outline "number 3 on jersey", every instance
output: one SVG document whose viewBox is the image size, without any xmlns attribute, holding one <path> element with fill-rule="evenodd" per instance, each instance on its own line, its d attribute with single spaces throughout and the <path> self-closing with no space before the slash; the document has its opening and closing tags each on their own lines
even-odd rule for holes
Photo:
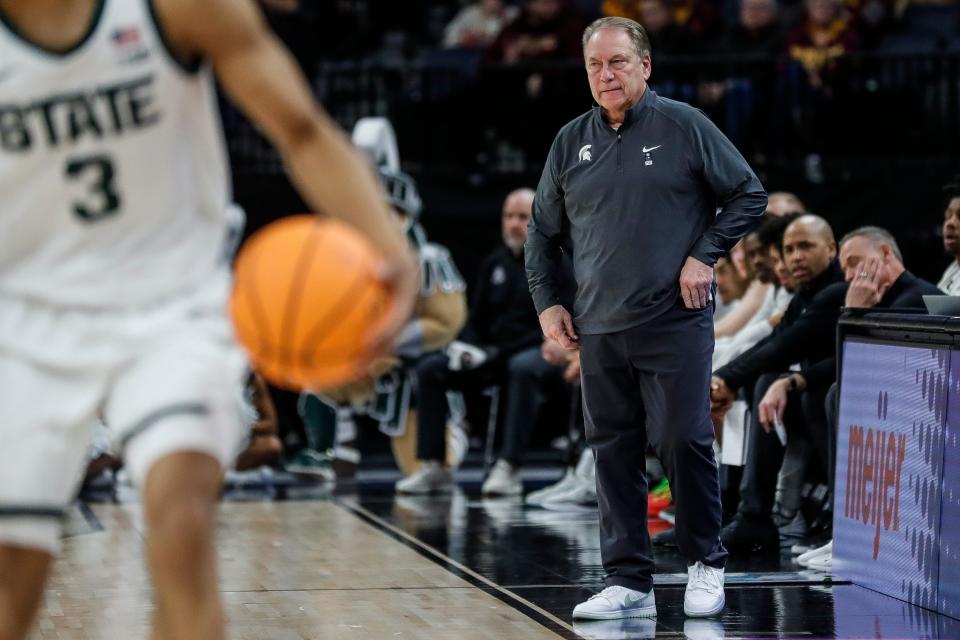
<svg viewBox="0 0 960 640">
<path fill-rule="evenodd" d="M 73 181 L 82 181 L 88 187 L 87 198 L 73 203 L 73 213 L 85 222 L 97 222 L 118 212 L 122 201 L 115 188 L 115 171 L 113 161 L 109 156 L 100 155 L 68 159 L 65 168 L 66 179 Z"/>
</svg>

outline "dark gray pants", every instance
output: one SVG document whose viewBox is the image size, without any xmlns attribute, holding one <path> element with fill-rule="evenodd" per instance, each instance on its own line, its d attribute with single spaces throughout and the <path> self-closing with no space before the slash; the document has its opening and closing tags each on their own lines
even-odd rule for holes
<svg viewBox="0 0 960 640">
<path fill-rule="evenodd" d="M 769 518 L 775 503 L 777 480 L 786 450 L 774 432 L 766 432 L 759 423 L 759 404 L 770 385 L 780 377 L 775 374 L 763 374 L 757 379 L 751 399 L 751 410 L 747 436 L 750 440 L 747 459 L 741 480 L 739 513 L 755 518 Z M 812 387 L 800 392 L 789 392 L 783 420 L 788 437 L 809 437 L 825 470 L 828 468 L 829 435 L 827 421 L 824 410 L 826 390 L 819 387 Z"/>
<path fill-rule="evenodd" d="M 708 311 L 694 312 L 674 308 L 653 322 L 617 333 L 581 336 L 581 365 L 586 437 L 595 454 L 600 516 L 601 552 L 607 583 L 647 592 L 652 588 L 653 561 L 647 523 L 647 486 L 645 474 L 645 457 L 648 444 L 654 449 L 666 472 L 676 506 L 676 538 L 680 551 L 690 562 L 701 561 L 713 567 L 724 567 L 727 553 L 720 543 L 721 511 L 718 471 L 712 449 L 714 434 L 709 411 L 709 390 L 713 344 L 712 314 Z"/>
</svg>

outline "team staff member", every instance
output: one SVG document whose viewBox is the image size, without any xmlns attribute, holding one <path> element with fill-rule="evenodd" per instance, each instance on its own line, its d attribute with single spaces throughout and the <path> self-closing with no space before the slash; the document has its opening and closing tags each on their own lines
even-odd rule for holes
<svg viewBox="0 0 960 640">
<path fill-rule="evenodd" d="M 574 618 L 611 618 L 656 615 L 652 584 L 653 563 L 646 523 L 645 453 L 649 441 L 662 461 L 677 501 L 677 545 L 691 563 L 684 607 L 688 616 L 716 615 L 724 606 L 723 569 L 727 554 L 719 541 L 721 506 L 710 416 L 709 387 L 713 344 L 712 295 L 715 262 L 759 221 L 768 202 L 763 188 L 741 155 L 701 112 L 685 104 L 658 97 L 646 84 L 652 65 L 649 38 L 640 24 L 624 18 L 601 18 L 584 30 L 583 45 L 589 86 L 598 107 L 567 124 L 554 140 L 537 192 L 526 250 L 528 280 L 544 333 L 569 349 L 581 348 L 582 383 L 587 437 L 595 455 L 603 559 L 607 588 L 573 610 Z M 573 315 L 561 304 L 557 276 L 562 246 L 572 250 L 578 289 Z"/>
</svg>

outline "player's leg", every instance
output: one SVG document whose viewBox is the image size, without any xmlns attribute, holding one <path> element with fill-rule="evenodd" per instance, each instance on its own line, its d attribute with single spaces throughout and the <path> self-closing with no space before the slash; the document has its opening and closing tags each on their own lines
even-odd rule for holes
<svg viewBox="0 0 960 640">
<path fill-rule="evenodd" d="M 45 583 L 53 558 L 51 554 L 42 550 L 0 544 L 0 640 L 19 640 L 26 637 L 41 600 Z"/>
<path fill-rule="evenodd" d="M 216 552 L 214 541 L 216 510 L 223 474 L 222 466 L 216 458 L 200 452 L 181 452 L 165 456 L 151 466 L 143 486 L 143 494 L 147 531 L 147 559 L 157 596 L 154 635 L 155 640 L 202 638 L 216 639 L 224 637 L 224 618 L 218 589 Z"/>
<path fill-rule="evenodd" d="M 43 588 L 53 557 L 59 550 L 63 515 L 81 477 L 99 392 L 96 376 L 90 375 L 80 379 L 64 374 L 53 373 L 16 358 L 0 355 L 0 487 L 0 640 L 25 638 L 42 599 Z"/>
<path fill-rule="evenodd" d="M 215 639 L 224 637 L 224 618 L 217 585 L 217 560 L 214 543 L 216 508 L 223 471 L 236 455 L 243 433 L 235 395 L 243 380 L 244 362 L 229 340 L 229 331 L 224 320 L 213 317 L 184 322 L 181 327 L 171 327 L 167 334 L 121 373 L 111 390 L 106 410 L 107 421 L 119 437 L 131 477 L 143 493 L 146 514 L 148 562 L 156 590 L 155 639 Z"/>
</svg>

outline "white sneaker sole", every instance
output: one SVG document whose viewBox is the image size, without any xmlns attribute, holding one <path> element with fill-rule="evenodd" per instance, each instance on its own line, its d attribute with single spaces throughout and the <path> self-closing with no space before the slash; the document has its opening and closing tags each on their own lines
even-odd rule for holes
<svg viewBox="0 0 960 640">
<path fill-rule="evenodd" d="M 725 594 L 717 606 L 710 610 L 706 611 L 693 611 L 688 608 L 685 601 L 684 606 L 684 612 L 687 617 L 710 617 L 718 614 L 725 608 Z"/>
<path fill-rule="evenodd" d="M 531 505 L 539 506 L 548 501 L 552 500 L 557 495 L 562 495 L 570 490 L 568 486 L 567 488 L 559 489 L 545 493 L 541 495 L 534 495 L 536 492 L 529 494 L 525 497 L 525 503 Z"/>
<path fill-rule="evenodd" d="M 634 618 L 657 617 L 656 605 L 641 607 L 604 613 L 600 612 L 579 612 L 575 609 L 572 616 L 574 620 L 611 620 L 629 618 Z"/>
</svg>

